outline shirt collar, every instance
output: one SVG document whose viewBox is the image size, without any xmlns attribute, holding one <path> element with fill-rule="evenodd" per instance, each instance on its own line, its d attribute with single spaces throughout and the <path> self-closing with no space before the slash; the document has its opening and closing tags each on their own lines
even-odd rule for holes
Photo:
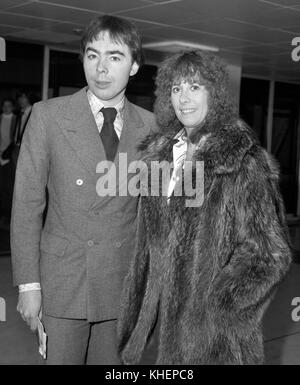
<svg viewBox="0 0 300 385">
<path fill-rule="evenodd" d="M 177 141 L 174 144 L 174 146 L 178 147 L 182 145 L 183 144 L 187 143 L 187 138 L 186 133 L 184 129 L 181 130 L 175 135 L 173 139 L 175 140 L 173 141 Z"/>
<path fill-rule="evenodd" d="M 104 107 L 105 107 L 101 100 L 93 94 L 93 93 L 89 88 L 87 91 L 87 95 L 88 99 L 93 115 L 96 116 L 100 110 Z M 117 114 L 120 115 L 121 118 L 123 118 L 124 109 L 125 101 L 125 97 L 123 97 L 121 101 L 113 107 L 117 110 Z"/>
</svg>

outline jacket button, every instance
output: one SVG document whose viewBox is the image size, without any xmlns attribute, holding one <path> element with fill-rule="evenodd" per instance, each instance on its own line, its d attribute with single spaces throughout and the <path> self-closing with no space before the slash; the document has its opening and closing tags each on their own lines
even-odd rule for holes
<svg viewBox="0 0 300 385">
<path fill-rule="evenodd" d="M 92 240 L 88 240 L 88 242 L 87 243 L 89 247 L 95 246 L 94 245 L 94 241 Z"/>
<path fill-rule="evenodd" d="M 80 186 L 83 184 L 83 180 L 81 179 L 77 179 L 76 182 L 77 185 Z"/>
<path fill-rule="evenodd" d="M 122 242 L 116 242 L 115 244 L 117 248 L 120 248 L 122 244 L 120 243 Z"/>
</svg>

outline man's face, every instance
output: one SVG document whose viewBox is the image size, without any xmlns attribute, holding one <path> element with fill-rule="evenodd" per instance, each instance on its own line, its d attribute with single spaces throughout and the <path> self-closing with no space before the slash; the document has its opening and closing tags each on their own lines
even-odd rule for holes
<svg viewBox="0 0 300 385">
<path fill-rule="evenodd" d="M 125 44 L 118 43 L 111 40 L 108 32 L 102 32 L 98 35 L 97 39 L 87 43 L 83 59 L 84 70 L 89 89 L 102 101 L 105 106 L 114 106 L 123 98 L 129 78 L 137 72 L 139 67 L 137 63 L 133 61 L 129 47 Z"/>
<path fill-rule="evenodd" d="M 4 114 L 8 114 L 12 113 L 13 109 L 13 105 L 12 102 L 8 101 L 4 101 L 2 110 Z"/>
</svg>

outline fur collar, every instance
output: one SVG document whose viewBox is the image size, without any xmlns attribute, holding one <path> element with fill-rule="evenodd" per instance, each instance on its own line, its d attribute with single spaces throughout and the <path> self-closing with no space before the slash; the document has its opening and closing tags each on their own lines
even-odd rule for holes
<svg viewBox="0 0 300 385">
<path fill-rule="evenodd" d="M 255 134 L 251 130 L 242 120 L 236 120 L 211 133 L 205 133 L 199 141 L 193 157 L 195 161 L 204 161 L 204 167 L 217 174 L 226 174 L 238 170 L 245 155 L 249 150 L 258 144 Z M 148 136 L 141 142 L 138 148 L 141 153 L 141 159 L 147 163 L 153 160 L 173 162 L 172 148 L 175 141 L 173 132 L 171 134 L 159 132 Z"/>
</svg>

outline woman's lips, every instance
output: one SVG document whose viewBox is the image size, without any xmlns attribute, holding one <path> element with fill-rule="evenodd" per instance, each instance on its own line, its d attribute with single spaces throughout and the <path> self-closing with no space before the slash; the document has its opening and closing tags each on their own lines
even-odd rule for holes
<svg viewBox="0 0 300 385">
<path fill-rule="evenodd" d="M 189 114 L 195 112 L 195 109 L 181 109 L 180 112 L 185 115 L 185 114 Z"/>
</svg>

